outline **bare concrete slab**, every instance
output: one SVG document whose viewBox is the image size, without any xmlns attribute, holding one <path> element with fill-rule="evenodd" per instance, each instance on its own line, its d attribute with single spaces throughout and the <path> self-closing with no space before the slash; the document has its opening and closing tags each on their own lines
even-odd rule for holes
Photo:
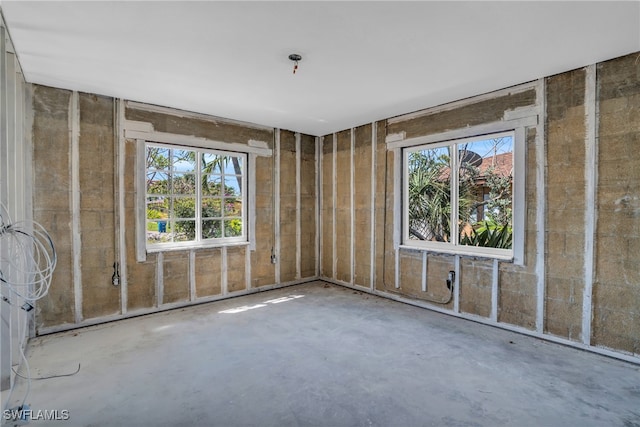
<svg viewBox="0 0 640 427">
<path fill-rule="evenodd" d="M 640 366 L 497 329 L 320 282 L 312 283 L 33 339 L 27 351 L 34 377 L 72 372 L 81 364 L 80 372 L 72 376 L 33 381 L 28 402 L 33 410 L 69 410 L 69 421 L 32 421 L 32 425 L 71 426 L 506 426 L 640 426 Z M 12 400 L 19 403 L 26 386 L 20 382 Z"/>
</svg>

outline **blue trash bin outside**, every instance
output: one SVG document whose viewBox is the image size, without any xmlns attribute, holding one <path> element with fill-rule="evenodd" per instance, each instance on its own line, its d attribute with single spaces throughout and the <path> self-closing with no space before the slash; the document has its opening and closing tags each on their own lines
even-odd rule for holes
<svg viewBox="0 0 640 427">
<path fill-rule="evenodd" d="M 158 231 L 161 233 L 165 233 L 166 231 L 166 221 L 158 221 Z"/>
</svg>

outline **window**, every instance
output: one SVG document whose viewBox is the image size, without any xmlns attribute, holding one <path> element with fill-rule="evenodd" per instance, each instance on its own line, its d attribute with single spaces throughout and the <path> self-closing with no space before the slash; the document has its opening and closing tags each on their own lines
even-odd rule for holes
<svg viewBox="0 0 640 427">
<path fill-rule="evenodd" d="M 502 133 L 408 147 L 404 148 L 403 179 L 404 188 L 403 245 L 422 247 L 440 252 L 509 258 L 513 257 L 514 167 L 514 132 Z"/>
<path fill-rule="evenodd" d="M 246 154 L 206 149 L 198 149 L 145 142 L 145 220 L 147 249 L 165 249 L 173 247 L 196 246 L 211 246 L 226 243 L 247 241 L 246 222 Z"/>
</svg>

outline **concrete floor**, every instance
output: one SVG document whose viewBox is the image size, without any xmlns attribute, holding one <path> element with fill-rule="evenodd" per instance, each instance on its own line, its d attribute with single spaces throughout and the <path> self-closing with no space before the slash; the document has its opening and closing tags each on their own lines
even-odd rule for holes
<svg viewBox="0 0 640 427">
<path fill-rule="evenodd" d="M 297 286 L 35 339 L 29 345 L 28 356 L 35 377 L 75 371 L 79 362 L 82 370 L 74 376 L 33 381 L 29 401 L 33 410 L 69 410 L 70 421 L 33 421 L 31 425 L 74 426 L 516 426 L 640 426 L 640 366 L 631 364 L 421 309 L 321 282 Z M 22 383 L 15 395 L 21 397 Z"/>
</svg>

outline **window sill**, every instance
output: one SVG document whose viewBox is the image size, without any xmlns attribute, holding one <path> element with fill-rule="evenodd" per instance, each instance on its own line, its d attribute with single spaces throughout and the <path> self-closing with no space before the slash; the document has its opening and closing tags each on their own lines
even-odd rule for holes
<svg viewBox="0 0 640 427">
<path fill-rule="evenodd" d="M 462 249 L 453 249 L 439 248 L 427 247 L 416 245 L 405 245 L 399 245 L 400 249 L 438 254 L 451 255 L 457 255 L 465 257 L 469 257 L 491 259 L 495 259 L 506 262 L 514 262 L 514 258 L 513 254 L 504 254 L 506 255 L 490 253 L 470 251 L 466 251 Z"/>
<path fill-rule="evenodd" d="M 187 251 L 205 249 L 209 249 L 225 247 L 230 247 L 247 246 L 251 243 L 247 241 L 241 241 L 237 242 L 227 242 L 207 243 L 189 244 L 167 245 L 147 247 L 145 252 L 149 253 L 174 252 L 177 251 Z"/>
</svg>

